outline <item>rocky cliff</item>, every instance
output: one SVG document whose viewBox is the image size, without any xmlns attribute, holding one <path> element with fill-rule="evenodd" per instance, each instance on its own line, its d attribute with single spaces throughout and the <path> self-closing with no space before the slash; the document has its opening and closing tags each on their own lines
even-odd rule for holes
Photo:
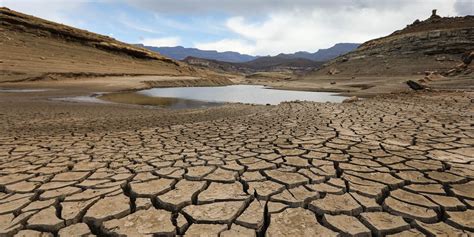
<svg viewBox="0 0 474 237">
<path fill-rule="evenodd" d="M 357 76 L 375 76 L 380 75 L 395 76 L 421 74 L 427 71 L 433 71 L 444 72 L 454 67 L 461 62 L 461 55 L 474 50 L 474 16 L 456 17 L 439 17 L 434 10 L 431 17 L 423 21 L 417 20 L 403 29 L 395 32 L 387 36 L 369 41 L 359 46 L 356 50 L 332 60 L 314 74 L 333 74 Z"/>
<path fill-rule="evenodd" d="M 152 51 L 121 42 L 110 37 L 101 35 L 27 15 L 2 7 L 0 11 L 0 82 L 33 80 L 52 79 L 58 79 L 66 77 L 101 76 L 110 75 L 192 75 L 197 76 L 207 74 L 202 70 L 196 70 L 192 67 L 184 63 L 170 59 Z"/>
</svg>

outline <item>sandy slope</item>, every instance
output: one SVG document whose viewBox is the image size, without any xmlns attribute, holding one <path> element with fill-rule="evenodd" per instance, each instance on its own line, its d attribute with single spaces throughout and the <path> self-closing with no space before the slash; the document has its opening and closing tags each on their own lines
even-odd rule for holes
<svg viewBox="0 0 474 237">
<path fill-rule="evenodd" d="M 160 75 L 205 77 L 225 81 L 225 79 L 212 72 L 193 68 L 183 63 L 169 59 L 154 52 L 118 41 L 112 38 L 48 21 L 20 13 L 4 8 L 0 8 L 0 82 L 13 81 L 56 79 L 101 76 L 107 75 L 111 76 L 130 75 Z"/>
</svg>

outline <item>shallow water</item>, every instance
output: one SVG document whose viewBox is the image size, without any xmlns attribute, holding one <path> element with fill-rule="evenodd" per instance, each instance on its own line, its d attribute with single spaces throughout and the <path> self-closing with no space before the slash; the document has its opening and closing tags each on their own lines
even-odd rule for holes
<svg viewBox="0 0 474 237">
<path fill-rule="evenodd" d="M 165 108 L 176 109 L 202 108 L 216 106 L 220 105 L 221 103 L 210 102 L 178 98 L 156 97 L 149 96 L 138 93 L 132 92 L 123 92 L 119 93 L 111 93 L 102 95 L 97 98 L 106 101 L 117 103 L 134 104 L 138 105 L 151 106 L 156 106 Z"/>
<path fill-rule="evenodd" d="M 97 96 L 75 96 L 73 97 L 67 97 L 53 98 L 50 100 L 69 102 L 88 103 L 110 103 L 107 101 L 99 99 Z"/>
<path fill-rule="evenodd" d="M 282 102 L 299 100 L 300 101 L 329 102 L 334 102 L 338 103 L 343 101 L 345 97 L 335 95 L 334 93 L 322 92 L 315 92 L 297 91 L 270 89 L 263 86 L 251 85 L 231 85 L 233 86 L 213 87 L 189 87 L 167 88 L 158 88 L 143 90 L 136 93 L 152 97 L 178 98 L 187 100 L 204 101 L 206 102 L 221 103 L 227 102 L 232 103 L 265 104 L 277 105 Z"/>
<path fill-rule="evenodd" d="M 41 92 L 48 91 L 48 89 L 10 89 L 0 88 L 0 93 L 24 93 Z"/>
</svg>

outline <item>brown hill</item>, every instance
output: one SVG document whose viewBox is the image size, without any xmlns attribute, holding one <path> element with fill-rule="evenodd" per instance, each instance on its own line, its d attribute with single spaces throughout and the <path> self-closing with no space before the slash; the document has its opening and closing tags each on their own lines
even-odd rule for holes
<svg viewBox="0 0 474 237">
<path fill-rule="evenodd" d="M 366 42 L 357 48 L 356 50 L 332 60 L 319 70 L 315 72 L 312 76 L 335 74 L 342 76 L 404 76 L 421 74 L 427 71 L 434 71 L 443 72 L 449 70 L 461 62 L 461 54 L 474 50 L 474 16 L 458 17 L 439 17 L 434 10 L 432 16 L 426 20 L 422 21 L 417 20 L 412 24 L 401 30 L 395 32 L 388 36 Z"/>
<path fill-rule="evenodd" d="M 191 65 L 227 73 L 250 74 L 258 72 L 288 72 L 301 73 L 310 71 L 322 65 L 322 62 L 316 62 L 308 59 L 300 58 L 288 58 L 279 56 L 269 57 L 260 57 L 252 61 L 240 63 L 233 63 L 207 59 L 192 57 L 186 57 L 183 61 Z"/>
<path fill-rule="evenodd" d="M 46 78 L 56 79 L 66 77 L 114 75 L 190 75 L 197 76 L 206 74 L 205 71 L 195 69 L 185 64 L 162 56 L 155 52 L 121 42 L 109 37 L 97 34 L 23 14 L 6 8 L 0 8 L 0 82 L 11 81 L 38 80 Z"/>
</svg>

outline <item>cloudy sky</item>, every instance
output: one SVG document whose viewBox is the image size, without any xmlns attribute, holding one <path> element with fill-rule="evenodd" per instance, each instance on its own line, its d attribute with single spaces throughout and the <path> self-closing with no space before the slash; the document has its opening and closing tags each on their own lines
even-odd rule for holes
<svg viewBox="0 0 474 237">
<path fill-rule="evenodd" d="M 438 9 L 438 13 L 443 16 L 474 15 L 474 0 L 0 0 L 0 5 L 19 11 L 109 36 L 130 43 L 141 43 L 154 46 L 181 46 L 222 51 L 235 51 L 255 55 L 271 55 L 301 51 L 314 52 L 321 48 L 327 48 L 339 42 L 362 42 L 389 34 L 410 24 L 416 19 L 424 19 L 430 16 L 432 9 Z"/>
</svg>

